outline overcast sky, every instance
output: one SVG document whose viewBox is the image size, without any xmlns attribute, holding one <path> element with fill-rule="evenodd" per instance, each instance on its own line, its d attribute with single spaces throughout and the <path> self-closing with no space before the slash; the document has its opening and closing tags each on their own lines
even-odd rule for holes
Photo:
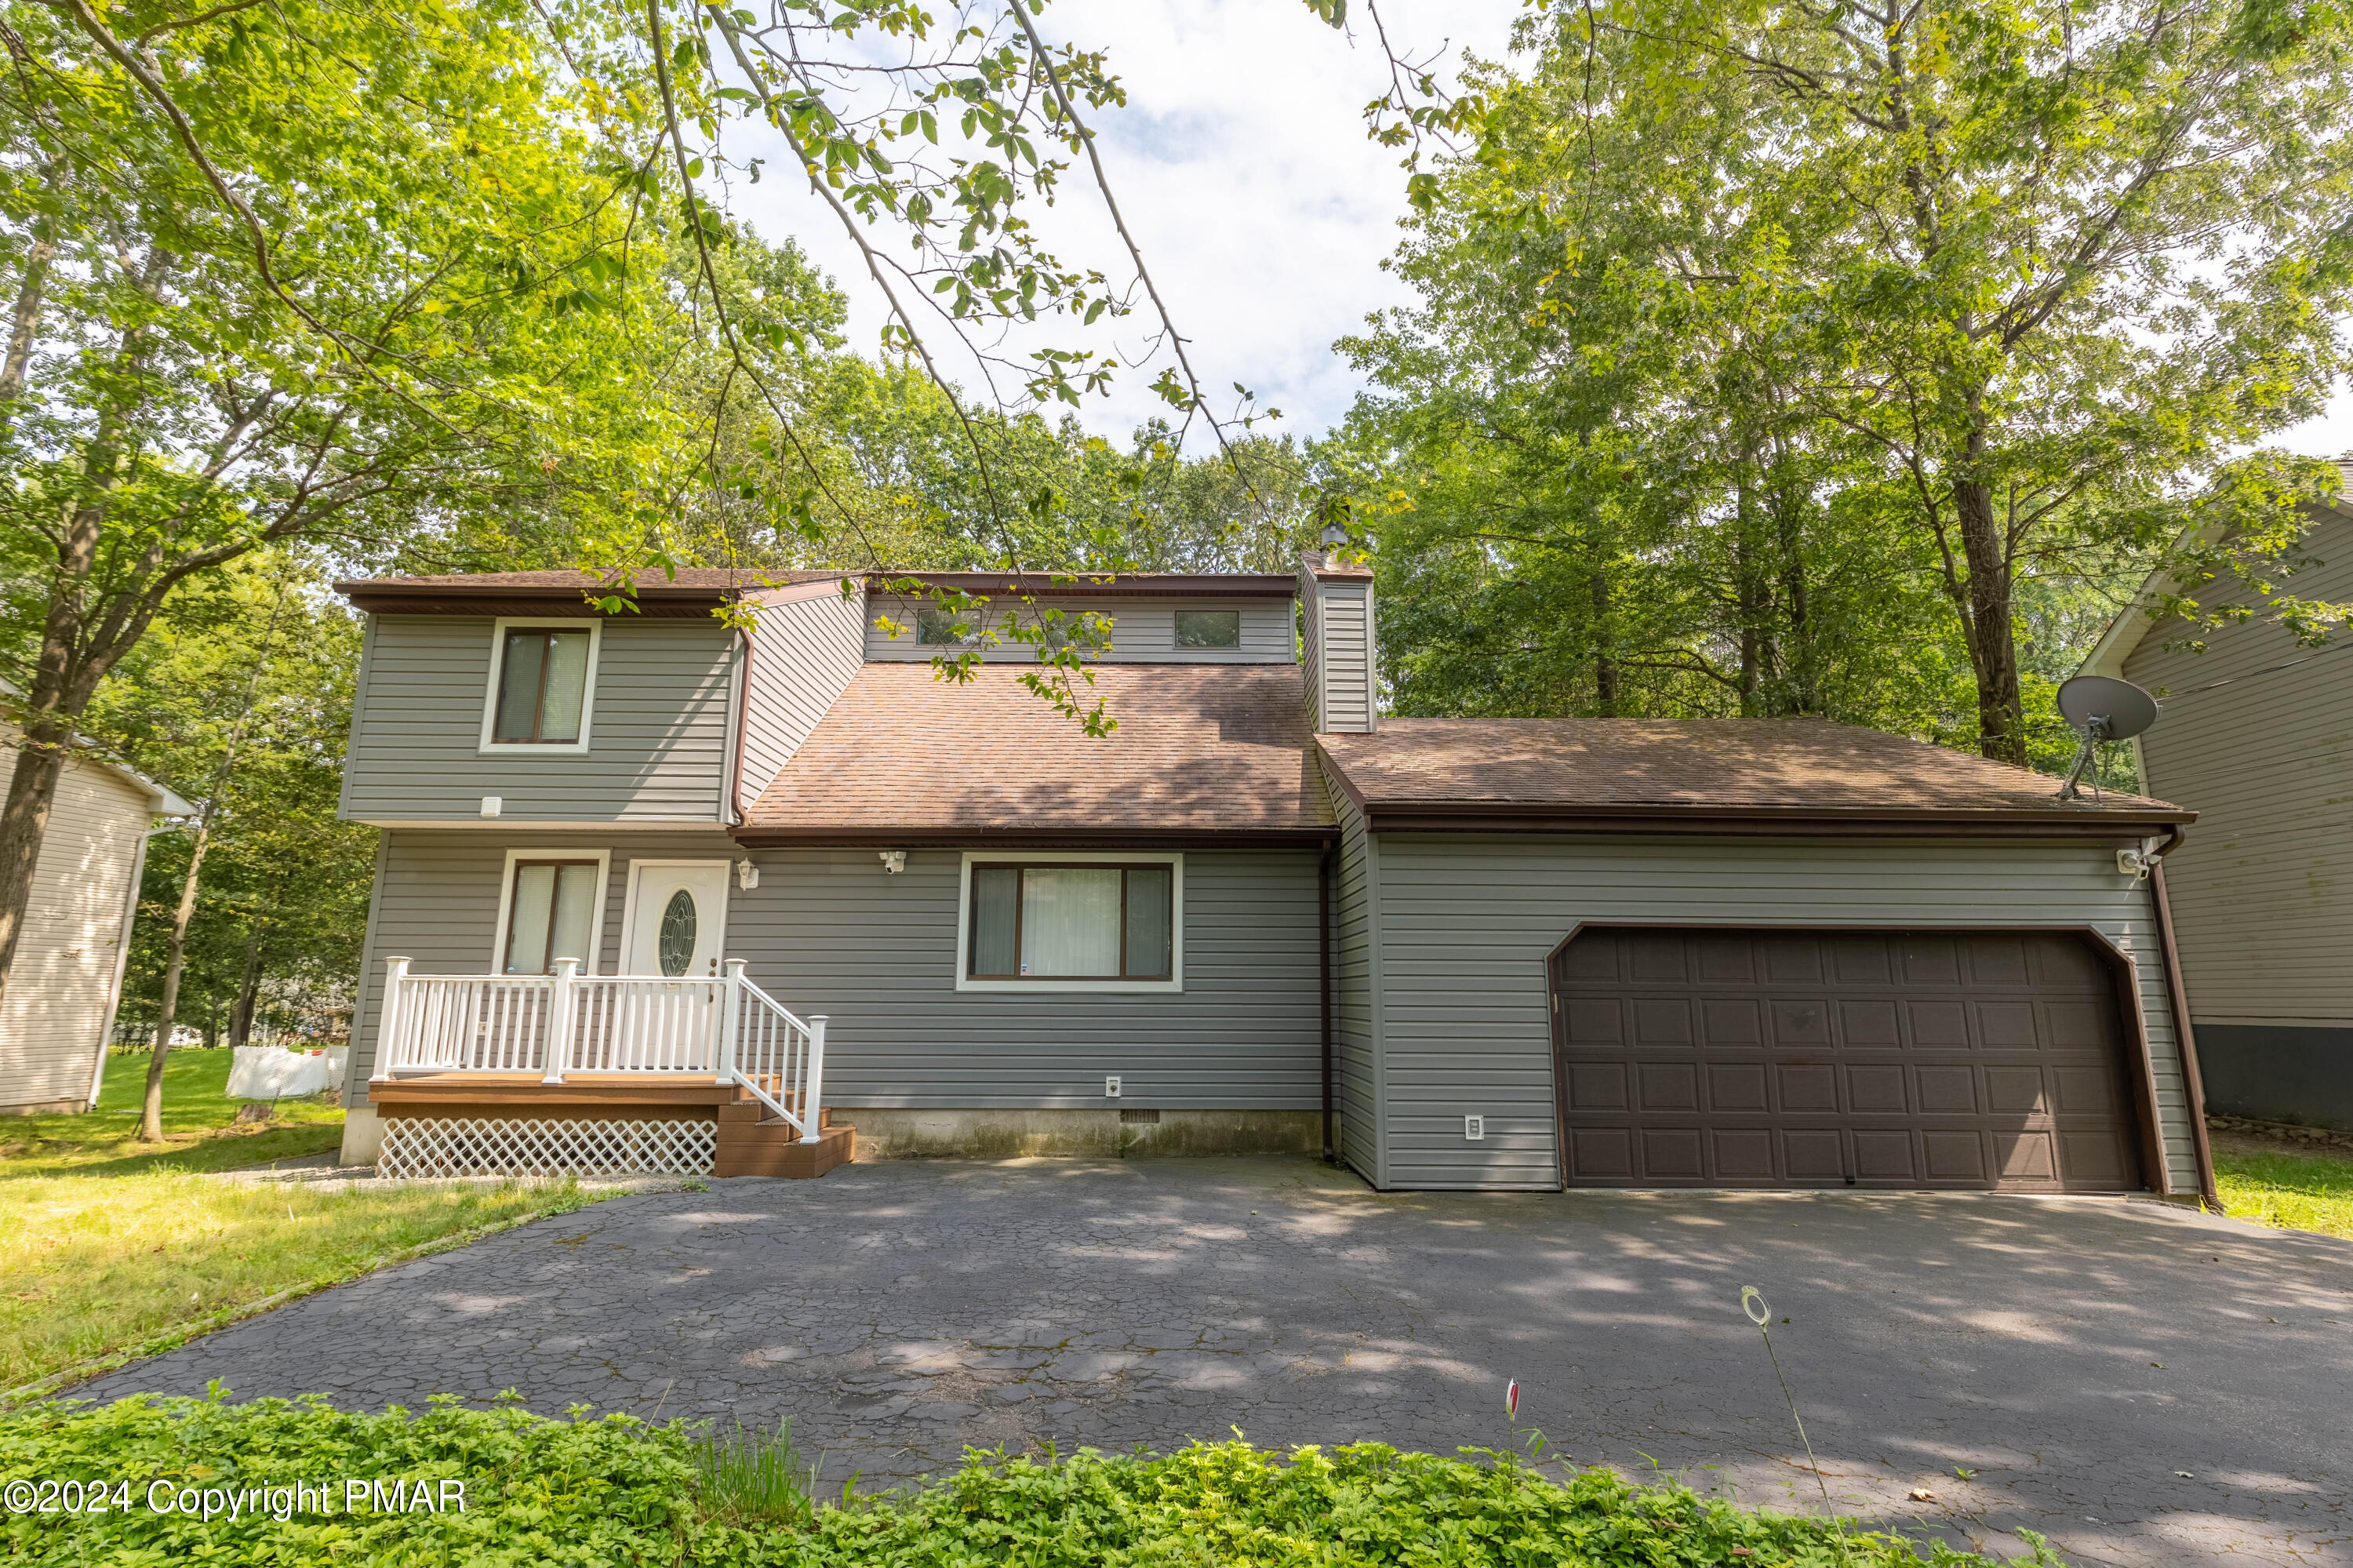
<svg viewBox="0 0 2353 1568">
<path fill-rule="evenodd" d="M 1380 264 L 1396 248 L 1404 201 L 1398 154 L 1366 141 L 1360 110 L 1386 86 L 1387 64 L 1368 36 L 1349 38 L 1316 22 L 1301 0 L 1054 0 L 1039 23 L 1050 39 L 1106 48 L 1131 97 L 1128 106 L 1093 118 L 1113 189 L 1189 345 L 1204 387 L 1221 395 L 1240 381 L 1285 415 L 1276 429 L 1312 438 L 1344 417 L 1362 381 L 1331 346 L 1374 311 L 1409 298 Z M 871 352 L 883 316 L 857 252 L 776 152 L 729 134 L 734 153 L 770 154 L 774 177 L 734 192 L 733 207 L 772 238 L 793 235 L 851 296 L 853 346 Z M 1519 0 L 1386 0 L 1381 11 L 1394 39 L 1418 56 L 1440 49 L 1501 58 Z M 1125 260 L 1082 168 L 1071 170 L 1057 208 L 1032 214 L 1065 262 L 1126 277 Z M 1090 429 L 1117 440 L 1165 405 L 1144 389 L 1157 367 L 1125 374 L 1112 397 L 1090 400 L 1081 416 Z M 2279 438 L 2290 449 L 2330 456 L 2353 448 L 2353 399 L 2340 392 L 2327 417 Z M 1113 340 L 1132 355 L 1144 345 L 1140 313 Z M 1035 340 L 1067 344 L 1071 334 L 1060 328 Z"/>
</svg>

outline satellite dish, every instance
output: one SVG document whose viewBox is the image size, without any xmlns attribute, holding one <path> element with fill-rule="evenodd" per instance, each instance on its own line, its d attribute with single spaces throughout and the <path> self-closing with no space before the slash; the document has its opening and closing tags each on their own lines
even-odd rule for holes
<svg viewBox="0 0 2353 1568">
<path fill-rule="evenodd" d="M 2071 678 L 2060 686 L 2055 702 L 2063 716 L 2074 727 L 2094 740 L 2117 740 L 2133 737 L 2151 728 L 2159 714 L 2158 703 L 2147 691 L 2129 682 L 2103 676 L 2086 675 Z"/>
<path fill-rule="evenodd" d="M 2130 738 L 2147 731 L 2157 721 L 2160 706 L 2150 693 L 2132 683 L 2105 676 L 2085 675 L 2072 678 L 2060 686 L 2055 701 L 2061 714 L 2083 736 L 2076 758 L 2058 797 L 2062 800 L 2078 799 L 2077 782 L 2102 743 Z"/>
</svg>

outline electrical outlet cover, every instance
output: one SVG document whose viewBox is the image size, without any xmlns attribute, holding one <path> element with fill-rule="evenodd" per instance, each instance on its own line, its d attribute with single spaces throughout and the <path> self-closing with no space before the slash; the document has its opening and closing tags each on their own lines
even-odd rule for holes
<svg viewBox="0 0 2353 1568">
<path fill-rule="evenodd" d="M 1120 1075 L 1106 1075 L 1104 1082 L 1104 1097 L 1122 1097 L 1122 1081 Z"/>
<path fill-rule="evenodd" d="M 1484 1119 L 1482 1115 L 1466 1115 L 1464 1118 L 1464 1136 L 1467 1141 L 1479 1141 L 1484 1139 Z"/>
</svg>

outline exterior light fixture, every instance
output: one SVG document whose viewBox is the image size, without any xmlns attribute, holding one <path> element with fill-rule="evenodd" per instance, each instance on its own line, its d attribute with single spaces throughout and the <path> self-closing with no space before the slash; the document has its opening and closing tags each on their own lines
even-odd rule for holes
<svg viewBox="0 0 2353 1568">
<path fill-rule="evenodd" d="M 896 874 L 903 871 L 906 860 L 906 852 L 902 850 L 878 851 L 879 856 L 886 874 Z"/>
<path fill-rule="evenodd" d="M 760 868 L 748 857 L 738 862 L 735 868 L 739 889 L 747 892 L 757 888 L 760 883 Z"/>
</svg>

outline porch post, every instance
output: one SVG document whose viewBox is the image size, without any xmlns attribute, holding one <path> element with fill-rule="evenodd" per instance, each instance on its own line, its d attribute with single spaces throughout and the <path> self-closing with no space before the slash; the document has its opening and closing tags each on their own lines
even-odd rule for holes
<svg viewBox="0 0 2353 1568">
<path fill-rule="evenodd" d="M 392 1076 L 393 1054 L 397 1038 L 402 996 L 410 958 L 387 957 L 385 983 L 379 1012 L 379 1023 L 370 1082 L 387 1082 Z"/>
<path fill-rule="evenodd" d="M 724 961 L 725 979 L 721 997 L 722 1008 L 720 1052 L 718 1079 L 723 1084 L 737 1082 L 741 1075 L 738 1058 L 746 960 L 730 958 Z"/>
<path fill-rule="evenodd" d="M 575 1022 L 575 985 L 580 960 L 575 958 L 558 958 L 551 992 L 543 1084 L 552 1086 L 562 1086 L 572 1046 Z"/>
<path fill-rule="evenodd" d="M 803 1112 L 804 1135 L 799 1141 L 805 1144 L 820 1143 L 820 1113 L 825 1038 L 828 1016 L 813 1014 L 808 1018 L 809 1047 Z"/>
</svg>

